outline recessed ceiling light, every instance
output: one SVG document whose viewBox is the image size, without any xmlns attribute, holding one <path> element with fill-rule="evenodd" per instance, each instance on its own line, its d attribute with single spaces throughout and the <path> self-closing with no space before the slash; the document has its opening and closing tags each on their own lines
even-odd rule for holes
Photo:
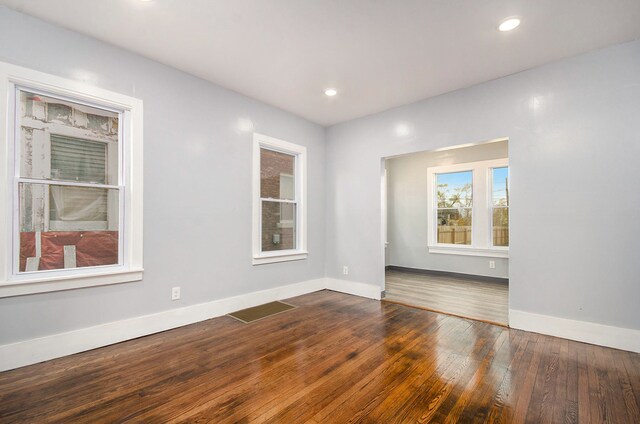
<svg viewBox="0 0 640 424">
<path fill-rule="evenodd" d="M 521 21 L 522 20 L 518 17 L 509 17 L 501 21 L 498 27 L 498 30 L 503 32 L 510 31 L 516 28 L 520 25 Z"/>
<path fill-rule="evenodd" d="M 333 88 L 329 88 L 325 89 L 325 95 L 332 97 L 336 95 L 337 94 L 337 90 Z"/>
</svg>

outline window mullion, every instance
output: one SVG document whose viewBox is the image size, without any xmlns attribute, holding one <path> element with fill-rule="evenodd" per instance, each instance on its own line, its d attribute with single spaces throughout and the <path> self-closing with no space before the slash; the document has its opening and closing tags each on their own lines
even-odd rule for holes
<svg viewBox="0 0 640 424">
<path fill-rule="evenodd" d="M 296 204 L 299 202 L 296 200 L 281 199 L 273 198 L 261 198 L 261 201 L 266 201 L 270 202 L 283 203 Z"/>
<path fill-rule="evenodd" d="M 74 186 L 75 187 L 98 188 L 111 189 L 115 189 L 117 190 L 123 188 L 122 186 L 114 185 L 81 182 L 67 181 L 58 180 L 42 179 L 27 178 L 21 177 L 17 177 L 17 183 L 25 183 L 45 185 Z"/>
</svg>

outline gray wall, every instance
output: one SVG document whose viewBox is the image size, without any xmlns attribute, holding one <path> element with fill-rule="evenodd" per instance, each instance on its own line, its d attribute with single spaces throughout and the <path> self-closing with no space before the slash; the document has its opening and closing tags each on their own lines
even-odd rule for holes
<svg viewBox="0 0 640 424">
<path fill-rule="evenodd" d="M 428 235 L 427 168 L 432 167 L 503 158 L 508 158 L 508 141 L 502 141 L 474 146 L 438 151 L 416 153 L 387 159 L 386 163 L 388 187 L 387 200 L 387 252 L 388 258 L 385 264 L 412 268 L 443 271 L 508 278 L 508 259 L 428 253 Z M 495 269 L 489 269 L 489 259 L 495 262 Z"/>
<path fill-rule="evenodd" d="M 122 50 L 0 7 L 0 60 L 85 82 L 145 100 L 145 275 L 144 282 L 0 299 L 0 344 L 17 341 L 245 293 L 324 276 L 342 278 L 342 265 L 350 266 L 349 280 L 384 285 L 380 189 L 381 158 L 390 156 L 509 136 L 512 194 L 510 266 L 511 307 L 520 310 L 639 329 L 640 269 L 640 194 L 637 171 L 640 152 L 640 41 L 616 46 L 336 126 L 327 130 L 287 113 Z M 306 145 L 309 153 L 309 258 L 305 261 L 251 267 L 251 133 L 238 130 L 238 119 L 250 119 L 258 132 Z M 170 287 L 182 285 L 182 301 L 170 302 Z"/>
<path fill-rule="evenodd" d="M 323 128 L 290 114 L 170 68 L 78 34 L 50 25 L 0 6 L 0 60 L 68 78 L 82 80 L 97 86 L 144 100 L 144 260 L 145 274 L 142 282 L 0 299 L 0 344 L 8 343 L 227 297 L 311 279 L 324 277 L 325 132 Z M 251 266 L 251 183 L 252 133 L 238 130 L 239 118 L 252 121 L 257 132 L 308 146 L 308 260 L 256 266 Z M 171 302 L 170 295 L 171 286 L 182 286 L 182 300 Z"/>
<path fill-rule="evenodd" d="M 381 227 L 380 174 L 381 158 L 395 155 L 499 138 L 508 136 L 511 173 L 510 307 L 518 310 L 636 329 L 640 328 L 638 301 L 640 297 L 640 195 L 638 169 L 640 150 L 640 40 L 590 53 L 332 127 L 327 130 L 327 247 L 326 273 L 328 277 L 341 278 L 341 265 L 349 265 L 349 280 L 384 285 Z"/>
</svg>

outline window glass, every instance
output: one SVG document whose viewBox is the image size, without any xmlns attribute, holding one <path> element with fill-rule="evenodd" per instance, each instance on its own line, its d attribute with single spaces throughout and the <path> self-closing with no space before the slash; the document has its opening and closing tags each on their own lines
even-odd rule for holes
<svg viewBox="0 0 640 424">
<path fill-rule="evenodd" d="M 18 206 L 18 237 L 17 256 L 18 272 L 25 272 L 119 264 L 120 190 L 118 178 L 119 113 L 70 101 L 19 90 L 18 105 L 20 129 L 18 133 L 19 173 L 17 180 Z"/>
<path fill-rule="evenodd" d="M 509 206 L 508 179 L 508 167 L 502 167 L 500 168 L 492 168 L 492 180 L 493 184 L 492 191 L 492 206 Z"/>
<path fill-rule="evenodd" d="M 438 208 L 472 207 L 472 186 L 473 172 L 471 171 L 437 174 L 437 186 Z"/>
<path fill-rule="evenodd" d="M 117 190 L 94 188 L 59 186 L 43 184 L 19 183 L 19 215 L 20 221 L 19 272 L 38 271 L 91 266 L 118 264 L 118 239 Z M 47 191 L 60 193 L 52 196 L 57 206 L 49 206 L 49 214 L 47 215 L 47 202 L 42 201 Z M 114 198 L 114 207 L 113 228 L 109 228 L 109 211 L 107 206 L 109 197 Z M 27 262 L 32 266 L 27 270 Z"/>
<path fill-rule="evenodd" d="M 287 203 L 268 201 L 262 201 L 262 251 L 272 251 L 296 249 L 296 227 L 295 225 L 296 207 L 295 203 Z"/>
<path fill-rule="evenodd" d="M 264 148 L 260 149 L 260 157 L 261 224 L 261 248 L 262 252 L 296 249 L 296 227 L 295 223 L 296 209 L 295 180 L 295 166 L 296 156 Z"/>
<path fill-rule="evenodd" d="M 472 242 L 472 215 L 473 171 L 459 172 L 436 174 L 438 207 L 437 214 L 437 242 L 444 244 L 457 244 L 470 245 Z"/>
<path fill-rule="evenodd" d="M 114 112 L 24 91 L 20 91 L 20 154 L 20 177 L 31 178 L 76 181 L 118 185 L 117 179 L 119 170 L 117 148 L 119 124 L 119 114 Z M 73 137 L 66 135 L 73 132 Z"/>
<path fill-rule="evenodd" d="M 496 246 L 509 246 L 509 213 L 508 208 L 494 208 L 492 212 L 492 223 L 493 231 L 492 229 L 493 245 Z"/>
<path fill-rule="evenodd" d="M 492 242 L 493 246 L 509 246 L 509 167 L 492 168 Z"/>
<path fill-rule="evenodd" d="M 471 209 L 438 209 L 438 243 L 453 244 L 458 244 L 471 245 L 472 236 L 471 231 L 472 227 L 472 214 Z"/>
<path fill-rule="evenodd" d="M 106 184 L 107 180 L 106 176 L 107 172 L 107 143 L 51 135 L 51 178 L 58 180 L 80 181 L 84 182 Z"/>
<path fill-rule="evenodd" d="M 273 199 L 294 200 L 295 194 L 293 176 L 295 172 L 295 156 L 263 148 L 260 151 L 260 161 L 261 197 L 267 199 Z"/>
</svg>

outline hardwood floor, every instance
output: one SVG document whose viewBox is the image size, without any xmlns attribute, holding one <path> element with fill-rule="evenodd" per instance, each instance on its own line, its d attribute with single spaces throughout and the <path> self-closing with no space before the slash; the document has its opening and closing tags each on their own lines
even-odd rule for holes
<svg viewBox="0 0 640 424">
<path fill-rule="evenodd" d="M 398 305 L 327 291 L 323 291 L 286 300 L 298 308 L 249 324 L 224 317 L 0 374 L 0 423 L 21 422 L 139 422 L 152 423 L 177 422 L 362 423 L 425 422 L 633 423 L 640 423 L 640 354 L 593 346 Z"/>
<path fill-rule="evenodd" d="M 483 281 L 450 276 L 430 275 L 404 271 L 388 270 L 386 274 L 386 295 L 385 300 L 428 309 L 436 311 L 503 325 L 508 325 L 508 284 L 499 282 Z"/>
</svg>

